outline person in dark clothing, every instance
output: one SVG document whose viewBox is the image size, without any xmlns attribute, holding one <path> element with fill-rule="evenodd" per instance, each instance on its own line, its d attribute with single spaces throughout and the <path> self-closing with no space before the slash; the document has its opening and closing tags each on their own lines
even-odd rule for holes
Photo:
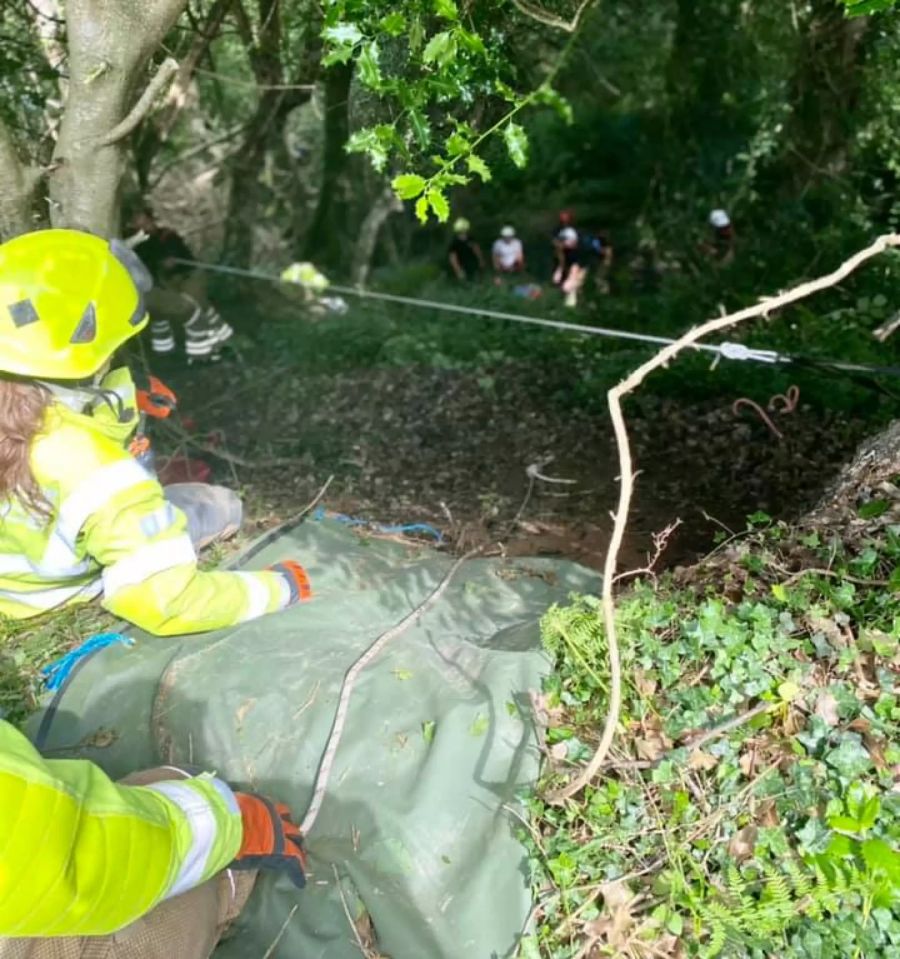
<svg viewBox="0 0 900 959">
<path fill-rule="evenodd" d="M 151 347 L 155 354 L 171 354 L 177 349 L 173 323 L 184 324 L 185 350 L 189 362 L 219 359 L 221 347 L 233 334 L 232 328 L 224 322 L 208 297 L 205 274 L 179 260 L 194 260 L 194 254 L 182 237 L 174 230 L 160 226 L 149 209 L 144 208 L 131 220 L 135 233 L 129 242 L 153 275 L 155 286 L 148 296 L 148 310 L 151 316 Z"/>
<path fill-rule="evenodd" d="M 464 218 L 458 218 L 454 224 L 454 237 L 448 252 L 448 258 L 451 269 L 456 279 L 463 281 L 476 279 L 485 268 L 485 260 L 480 247 L 470 234 L 470 222 Z"/>
</svg>

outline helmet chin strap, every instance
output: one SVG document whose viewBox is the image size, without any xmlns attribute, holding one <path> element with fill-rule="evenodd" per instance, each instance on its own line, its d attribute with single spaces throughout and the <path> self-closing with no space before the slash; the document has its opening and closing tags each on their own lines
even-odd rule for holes
<svg viewBox="0 0 900 959">
<path fill-rule="evenodd" d="M 122 399 L 115 391 L 103 388 L 101 384 L 109 369 L 110 361 L 107 361 L 102 368 L 95 373 L 90 384 L 71 386 L 59 381 L 39 380 L 34 381 L 45 388 L 58 400 L 74 412 L 83 413 L 86 408 L 96 405 L 100 402 L 105 403 L 115 415 L 118 422 L 123 423 L 130 422 L 133 417 L 133 411 L 126 408 Z"/>
</svg>

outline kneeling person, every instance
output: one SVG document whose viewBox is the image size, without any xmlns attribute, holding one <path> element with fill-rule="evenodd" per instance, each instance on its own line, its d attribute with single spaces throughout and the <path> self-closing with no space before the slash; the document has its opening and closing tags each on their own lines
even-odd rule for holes
<svg viewBox="0 0 900 959">
<path fill-rule="evenodd" d="M 291 605 L 310 595 L 303 569 L 290 561 L 261 572 L 199 572 L 193 539 L 209 538 L 216 524 L 234 527 L 240 520 L 240 505 L 234 493 L 210 491 L 207 497 L 171 495 L 194 514 L 190 517 L 168 500 L 157 479 L 132 457 L 126 448 L 138 424 L 135 387 L 127 369 L 108 370 L 115 350 L 148 323 L 143 297 L 152 284 L 138 257 L 123 245 L 73 230 L 46 230 L 21 236 L 0 246 L 0 615 L 21 619 L 98 597 L 107 610 L 154 634 L 184 634 L 226 627 Z"/>
</svg>

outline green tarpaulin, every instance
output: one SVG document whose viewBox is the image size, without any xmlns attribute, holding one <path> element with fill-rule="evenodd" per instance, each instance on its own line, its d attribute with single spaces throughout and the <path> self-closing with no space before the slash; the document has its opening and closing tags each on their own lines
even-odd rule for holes
<svg viewBox="0 0 900 959">
<path fill-rule="evenodd" d="M 308 838 L 311 875 L 303 892 L 272 876 L 263 877 L 233 936 L 216 951 L 224 959 L 261 959 L 297 905 L 273 955 L 290 959 L 360 959 L 347 913 L 370 918 L 381 952 L 392 959 L 502 959 L 513 952 L 532 908 L 525 857 L 516 837 L 517 796 L 535 779 L 539 760 L 531 724 L 530 692 L 538 689 L 548 665 L 539 647 L 538 619 L 550 603 L 595 585 L 590 572 L 565 561 L 477 559 L 465 563 L 437 604 L 391 644 L 359 678 L 322 812 Z M 287 802 L 299 818 L 305 813 L 345 672 L 361 652 L 426 598 L 452 565 L 449 557 L 419 545 L 362 536 L 333 519 L 309 520 L 255 554 L 249 566 L 257 569 L 289 556 L 301 560 L 310 573 L 316 598 L 308 604 L 241 626 L 200 637 L 171 640 L 134 635 L 136 645 L 109 647 L 86 662 L 65 687 L 44 748 L 50 755 L 88 757 L 116 776 L 162 763 L 199 767 Z"/>
</svg>

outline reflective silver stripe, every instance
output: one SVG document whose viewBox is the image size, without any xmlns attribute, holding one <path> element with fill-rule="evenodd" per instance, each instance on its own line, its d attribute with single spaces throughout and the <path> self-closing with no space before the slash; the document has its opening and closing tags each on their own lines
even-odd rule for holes
<svg viewBox="0 0 900 959">
<path fill-rule="evenodd" d="M 270 601 L 270 593 L 265 583 L 261 582 L 257 574 L 244 572 L 239 572 L 235 574 L 242 579 L 246 587 L 248 595 L 248 610 L 242 621 L 248 621 L 264 615 L 268 612 Z"/>
<path fill-rule="evenodd" d="M 75 553 L 53 529 L 41 558 L 33 559 L 21 553 L 0 555 L 0 577 L 11 575 L 30 575 L 53 581 L 71 579 L 82 576 L 93 568 L 95 564 L 88 558 L 79 560 Z"/>
<path fill-rule="evenodd" d="M 183 859 L 173 885 L 163 898 L 168 899 L 194 888 L 204 880 L 208 861 L 217 837 L 217 825 L 214 811 L 208 800 L 188 785 L 177 782 L 152 783 L 148 788 L 163 795 L 177 806 L 185 816 L 190 826 L 192 838 L 191 845 Z M 223 788 L 229 788 L 222 783 Z"/>
<path fill-rule="evenodd" d="M 74 578 L 81 576 L 90 571 L 94 564 L 88 559 L 77 561 L 74 556 L 71 564 L 58 563 L 48 559 L 46 553 L 44 558 L 37 560 L 32 560 L 21 554 L 16 555 L 6 554 L 0 556 L 0 577 L 15 575 L 32 575 L 48 580 L 56 580 Z"/>
<path fill-rule="evenodd" d="M 67 603 L 76 598 L 82 598 L 86 600 L 99 596 L 102 591 L 102 584 L 99 578 L 90 583 L 69 587 L 60 587 L 43 590 L 36 590 L 27 592 L 14 590 L 0 590 L 0 600 L 19 604 L 36 610 L 47 611 Z"/>
<path fill-rule="evenodd" d="M 141 532 L 149 539 L 153 539 L 161 533 L 171 528 L 176 523 L 177 517 L 176 513 L 172 505 L 168 502 L 163 506 L 144 517 L 141 521 Z"/>
<path fill-rule="evenodd" d="M 132 458 L 126 458 L 109 464 L 98 469 L 85 479 L 60 505 L 58 517 L 58 533 L 70 548 L 74 548 L 78 536 L 86 520 L 115 495 L 129 488 L 151 480 L 152 476 Z"/>
<path fill-rule="evenodd" d="M 192 543 L 187 533 L 177 537 L 140 546 L 131 553 L 104 569 L 102 574 L 104 593 L 107 599 L 124 588 L 142 583 L 155 574 L 174 567 L 196 562 L 196 554 Z"/>
</svg>

